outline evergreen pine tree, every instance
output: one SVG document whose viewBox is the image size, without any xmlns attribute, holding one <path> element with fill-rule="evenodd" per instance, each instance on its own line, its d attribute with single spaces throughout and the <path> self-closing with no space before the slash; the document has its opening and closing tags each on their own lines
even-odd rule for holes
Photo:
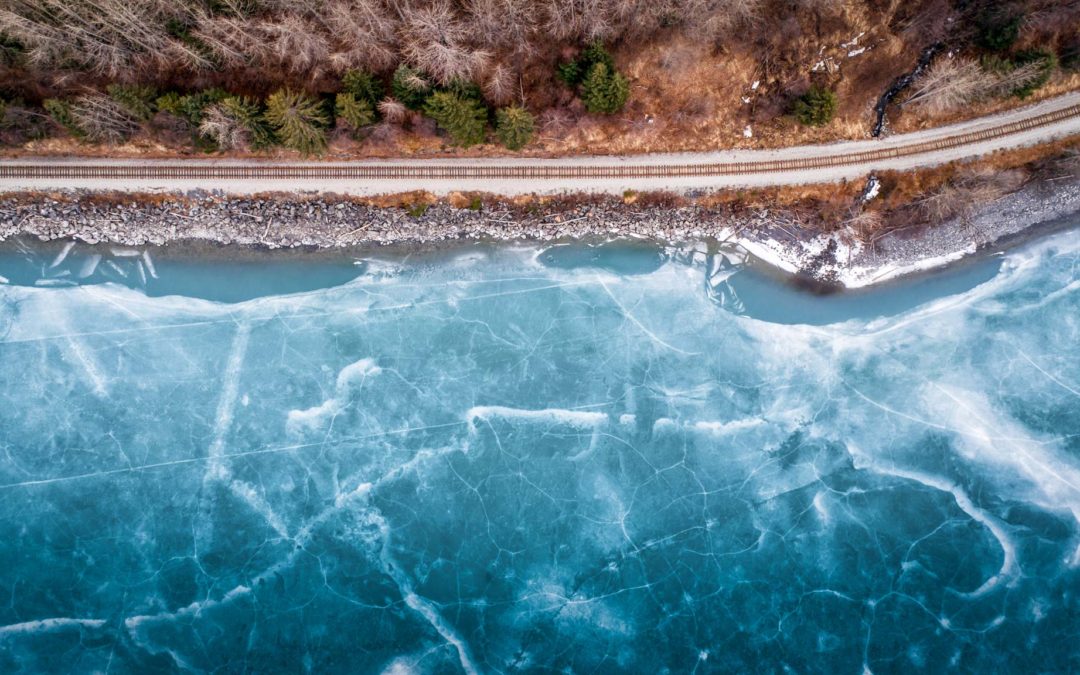
<svg viewBox="0 0 1080 675">
<path fill-rule="evenodd" d="M 153 87 L 112 84 L 107 87 L 108 94 L 111 98 L 122 106 L 137 119 L 144 122 L 150 120 L 156 111 L 155 101 L 157 97 L 157 92 Z"/>
<path fill-rule="evenodd" d="M 591 66 L 582 84 L 581 94 L 587 110 L 591 113 L 613 114 L 619 112 L 624 106 L 629 94 L 629 84 L 626 78 L 603 62 L 597 62 Z"/>
<path fill-rule="evenodd" d="M 318 154 L 325 150 L 327 143 L 325 130 L 329 125 L 330 119 L 321 101 L 301 93 L 286 89 L 279 89 L 267 99 L 267 107 L 264 117 L 274 130 L 282 145 L 296 150 L 304 154 Z"/>
<path fill-rule="evenodd" d="M 464 147 L 484 142 L 487 112 L 481 103 L 471 99 L 467 99 L 448 91 L 438 91 L 430 96 L 424 106 L 424 112 L 438 123 L 440 128 L 447 132 L 454 142 Z"/>
<path fill-rule="evenodd" d="M 1036 71 L 1030 80 L 1020 85 L 1011 92 L 1014 96 L 1023 99 L 1029 96 L 1048 82 L 1059 64 L 1056 54 L 1044 49 L 1034 49 L 1018 52 L 1013 60 L 1016 69 L 1025 67 L 1031 64 L 1037 64 L 1035 67 Z"/>
<path fill-rule="evenodd" d="M 512 106 L 498 110 L 496 114 L 496 134 L 505 147 L 511 150 L 519 150 L 530 142 L 534 133 L 535 125 L 533 116 L 524 107 Z"/>
<path fill-rule="evenodd" d="M 431 93 L 431 87 L 427 80 L 419 72 L 407 65 L 403 64 L 397 68 L 392 78 L 391 87 L 394 98 L 411 110 L 419 110 L 423 108 L 426 100 Z"/>
<path fill-rule="evenodd" d="M 249 132 L 250 136 L 251 148 L 260 149 L 272 146 L 276 139 L 273 131 L 267 123 L 264 117 L 264 106 L 256 99 L 244 96 L 235 96 L 224 99 L 220 104 L 223 109 Z"/>
<path fill-rule="evenodd" d="M 383 84 L 369 72 L 360 70 L 349 69 L 342 78 L 342 91 L 351 95 L 359 101 L 366 101 L 373 110 L 384 95 Z"/>
<path fill-rule="evenodd" d="M 813 86 L 810 90 L 796 101 L 794 107 L 794 114 L 803 125 L 821 127 L 826 125 L 833 119 L 838 107 L 838 100 L 835 92 L 820 86 Z"/>
<path fill-rule="evenodd" d="M 337 94 L 335 101 L 335 113 L 337 117 L 346 121 L 354 132 L 374 123 L 376 119 L 375 111 L 372 104 L 368 100 L 359 98 L 350 91 Z"/>
<path fill-rule="evenodd" d="M 43 101 L 43 106 L 51 118 L 55 122 L 65 129 L 73 136 L 78 139 L 84 139 L 86 135 L 84 131 L 79 127 L 75 120 L 70 103 L 64 100 L 55 99 L 47 99 Z"/>
<path fill-rule="evenodd" d="M 570 87 L 581 84 L 595 64 L 603 63 L 611 73 L 616 71 L 613 58 L 600 41 L 595 41 L 584 49 L 577 59 L 561 64 L 557 68 L 557 76 Z"/>
<path fill-rule="evenodd" d="M 184 95 L 174 92 L 169 92 L 157 98 L 153 104 L 158 110 L 170 113 L 187 121 L 192 127 L 197 127 L 202 121 L 203 112 L 210 106 L 220 102 L 229 97 L 229 93 L 219 88 L 211 88 Z"/>
</svg>

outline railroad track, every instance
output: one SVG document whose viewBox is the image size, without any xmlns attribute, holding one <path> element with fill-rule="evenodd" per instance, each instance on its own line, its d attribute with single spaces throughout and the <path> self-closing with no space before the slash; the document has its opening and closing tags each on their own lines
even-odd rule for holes
<svg viewBox="0 0 1080 675">
<path fill-rule="evenodd" d="M 931 153 L 1001 138 L 1046 126 L 1080 115 L 1080 103 L 1067 107 L 978 130 L 958 133 L 930 140 L 899 144 L 862 151 L 797 158 L 732 162 L 655 163 L 583 164 L 560 164 L 555 160 L 538 160 L 536 164 L 471 163 L 451 164 L 427 163 L 399 164 L 377 163 L 284 165 L 264 163 L 198 163 L 183 160 L 173 164 L 111 163 L 105 164 L 0 162 L 0 180 L 36 179 L 71 180 L 390 180 L 518 179 L 549 180 L 709 177 L 799 171 L 864 164 Z"/>
</svg>

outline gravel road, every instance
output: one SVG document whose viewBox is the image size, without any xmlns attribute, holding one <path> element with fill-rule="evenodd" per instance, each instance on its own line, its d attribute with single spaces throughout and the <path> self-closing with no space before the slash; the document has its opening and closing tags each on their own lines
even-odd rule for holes
<svg viewBox="0 0 1080 675">
<path fill-rule="evenodd" d="M 771 150 L 729 150 L 712 152 L 626 156 L 588 156 L 553 159 L 513 158 L 398 160 L 351 162 L 280 162 L 190 159 L 162 160 L 130 160 L 73 158 L 0 159 L 0 191 L 73 189 L 145 192 L 180 192 L 210 190 L 239 195 L 272 192 L 334 193 L 365 196 L 425 190 L 439 195 L 457 191 L 478 191 L 510 196 L 533 193 L 600 192 L 619 194 L 627 190 L 665 190 L 684 191 L 719 188 L 810 184 L 856 179 L 878 170 L 904 170 L 985 156 L 993 152 L 1040 144 L 1080 133 L 1080 92 L 1074 92 L 1026 107 L 957 124 L 879 139 L 854 141 Z M 272 167 L 301 170 L 305 167 L 386 167 L 429 169 L 433 166 L 489 170 L 494 176 L 441 178 L 421 177 L 367 178 L 306 177 L 182 178 L 109 177 L 107 172 L 142 167 L 233 167 Z M 568 172 L 578 169 L 604 174 L 604 168 L 661 168 L 650 176 L 508 177 L 514 168 L 546 168 Z M 664 175 L 663 168 L 726 164 L 756 165 L 748 170 L 710 170 L 701 175 Z M 83 168 L 105 173 L 96 177 L 30 177 L 35 167 Z M 1067 109 L 1063 120 L 995 136 L 993 131 Z M 768 162 L 825 158 L 838 164 L 805 169 L 767 169 Z M 894 149 L 901 151 L 907 146 L 909 153 L 858 162 L 854 154 Z M 951 139 L 950 147 L 910 152 L 912 146 Z"/>
</svg>

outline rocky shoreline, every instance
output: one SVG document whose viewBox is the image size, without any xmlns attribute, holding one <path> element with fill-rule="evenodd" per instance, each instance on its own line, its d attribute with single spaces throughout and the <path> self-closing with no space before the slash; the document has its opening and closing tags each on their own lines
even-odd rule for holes
<svg viewBox="0 0 1080 675">
<path fill-rule="evenodd" d="M 844 229 L 823 233 L 820 228 L 803 226 L 782 210 L 745 210 L 740 213 L 697 206 L 624 204 L 613 200 L 588 200 L 540 203 L 519 207 L 498 202 L 457 208 L 443 202 L 428 205 L 385 207 L 332 196 L 280 195 L 252 198 L 200 193 L 148 199 L 105 199 L 91 193 L 70 192 L 52 196 L 12 195 L 0 198 L 0 241 L 26 236 L 45 241 L 69 239 L 91 244 L 102 243 L 124 246 L 160 246 L 201 243 L 268 249 L 332 249 L 461 241 L 647 239 L 668 243 L 705 240 L 738 244 L 755 256 L 787 272 L 826 286 L 860 287 L 938 266 L 1048 224 L 1067 225 L 1076 223 L 1080 214 L 1080 179 L 1071 177 L 1058 184 L 1034 181 L 1015 192 L 971 210 L 966 216 L 932 227 L 913 227 L 887 234 L 868 244 Z"/>
<path fill-rule="evenodd" d="M 383 207 L 335 197 L 301 198 L 279 195 L 262 198 L 245 198 L 206 194 L 188 195 L 179 200 L 103 202 L 94 200 L 91 193 L 65 193 L 62 200 L 0 199 L 0 240 L 20 235 L 32 236 L 42 240 L 75 239 L 89 244 L 106 243 L 129 246 L 158 245 L 194 240 L 272 249 L 293 248 L 340 248 L 360 246 L 441 242 L 464 239 L 503 240 L 529 239 L 543 241 L 592 237 L 645 237 L 668 241 L 722 237 L 733 228 L 749 224 L 696 207 L 638 209 L 612 204 L 560 205 L 556 208 L 511 209 L 506 207 L 455 208 L 445 203 L 408 207 Z"/>
</svg>

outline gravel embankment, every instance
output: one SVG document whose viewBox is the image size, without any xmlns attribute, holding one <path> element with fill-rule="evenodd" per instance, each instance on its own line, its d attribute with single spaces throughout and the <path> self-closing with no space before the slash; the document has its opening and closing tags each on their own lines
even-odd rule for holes
<svg viewBox="0 0 1080 675">
<path fill-rule="evenodd" d="M 72 238 L 88 243 L 109 243 L 133 246 L 195 240 L 275 248 L 369 246 L 373 244 L 422 243 L 464 239 L 525 239 L 546 240 L 600 236 L 647 237 L 670 241 L 727 236 L 732 228 L 754 224 L 755 218 L 735 218 L 695 207 L 673 208 L 636 208 L 607 203 L 544 210 L 460 209 L 439 202 L 420 214 L 401 208 L 387 208 L 331 199 L 291 200 L 286 197 L 257 199 L 204 196 L 156 204 L 135 202 L 101 204 L 73 193 L 74 201 L 34 201 L 0 200 L 0 239 L 24 234 L 46 240 Z"/>
<path fill-rule="evenodd" d="M 46 240 L 73 239 L 84 242 L 137 246 L 197 242 L 269 248 L 334 248 L 479 240 L 528 240 L 646 238 L 664 242 L 715 240 L 739 243 L 756 256 L 780 268 L 826 284 L 858 287 L 938 266 L 1043 226 L 1075 224 L 1080 215 L 1080 178 L 1056 183 L 1036 182 L 998 200 L 977 207 L 964 218 L 931 228 L 912 227 L 878 238 L 872 245 L 856 241 L 845 231 L 822 234 L 821 229 L 802 228 L 782 211 L 758 211 L 734 215 L 726 209 L 629 205 L 612 200 L 573 206 L 565 204 L 512 208 L 500 205 L 475 210 L 438 203 L 421 212 L 395 207 L 380 207 L 334 197 L 298 198 L 286 195 L 255 199 L 201 193 L 162 201 L 103 202 L 89 194 L 69 192 L 60 199 L 20 197 L 0 198 L 0 241 L 19 236 Z"/>
</svg>

